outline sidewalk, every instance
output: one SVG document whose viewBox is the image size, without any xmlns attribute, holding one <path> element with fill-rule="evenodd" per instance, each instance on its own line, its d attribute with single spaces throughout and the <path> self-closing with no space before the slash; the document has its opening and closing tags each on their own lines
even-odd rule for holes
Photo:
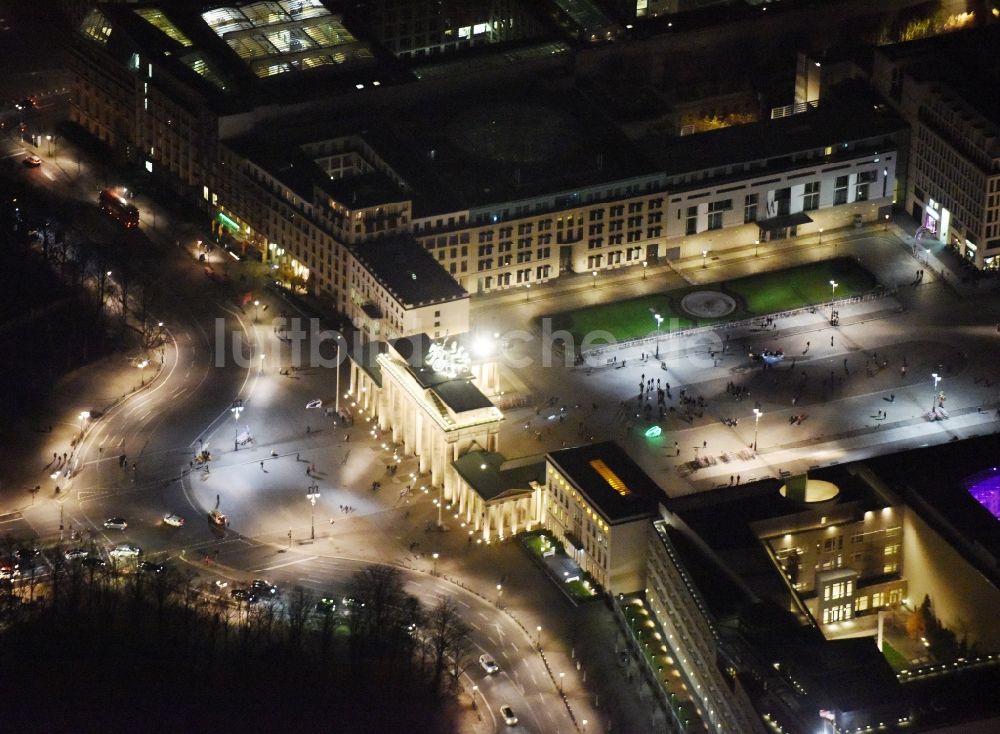
<svg viewBox="0 0 1000 734">
<path fill-rule="evenodd" d="M 126 399 L 151 387 L 159 376 L 159 364 L 155 362 L 143 377 L 121 354 L 115 353 L 96 362 L 80 367 L 64 376 L 56 383 L 40 409 L 34 414 L 7 426 L 7 434 L 0 446 L 0 464 L 4 469 L 0 479 L 4 492 L 0 499 L 0 514 L 19 513 L 37 531 L 52 526 L 60 504 L 72 497 L 73 478 L 86 468 L 75 455 L 81 439 L 100 429 L 103 416 Z M 115 446 L 101 446 L 99 454 L 109 459 Z M 84 411 L 101 416 L 94 418 L 80 417 Z M 35 497 L 28 491 L 37 486 L 39 490 Z"/>
</svg>

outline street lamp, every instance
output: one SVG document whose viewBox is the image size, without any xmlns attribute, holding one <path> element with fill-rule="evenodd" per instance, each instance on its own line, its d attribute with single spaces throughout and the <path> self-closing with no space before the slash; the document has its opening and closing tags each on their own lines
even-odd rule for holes
<svg viewBox="0 0 1000 734">
<path fill-rule="evenodd" d="M 254 322 L 256 323 L 258 322 L 259 308 L 259 300 L 255 299 L 253 303 L 254 303 L 255 309 L 255 317 Z"/>
<path fill-rule="evenodd" d="M 661 324 L 664 319 L 660 314 L 654 312 L 653 316 L 656 321 L 657 326 L 656 327 L 655 355 L 655 359 L 659 359 L 659 340 Z"/>
<path fill-rule="evenodd" d="M 564 679 L 565 673 L 561 672 L 559 675 L 559 690 L 561 696 L 564 692 Z"/>
<path fill-rule="evenodd" d="M 702 251 L 703 261 L 703 268 L 707 268 L 707 258 L 708 250 L 703 249 Z"/>
<path fill-rule="evenodd" d="M 592 270 L 593 282 L 593 288 L 597 289 L 596 288 L 597 276 L 598 274 L 596 270 L 594 270 L 593 272 Z"/>
<path fill-rule="evenodd" d="M 542 625 L 541 627 L 540 625 L 536 627 L 536 646 L 539 650 L 541 649 L 540 640 L 540 636 L 542 629 Z"/>
<path fill-rule="evenodd" d="M 530 289 L 531 285 L 532 284 L 528 283 L 525 285 L 526 293 L 526 301 L 530 301 Z"/>
<path fill-rule="evenodd" d="M 148 360 L 145 359 L 137 363 L 136 367 L 140 370 L 141 380 L 141 386 L 144 386 L 144 370 L 147 365 L 148 367 Z"/>
<path fill-rule="evenodd" d="M 755 419 L 755 425 L 753 449 L 756 453 L 757 450 L 758 433 L 759 425 L 759 420 L 763 413 L 760 409 L 754 407 L 753 412 Z"/>
<path fill-rule="evenodd" d="M 439 552 L 435 552 L 432 554 L 433 562 L 433 571 L 432 575 L 437 575 L 437 563 L 439 556 Z"/>
<path fill-rule="evenodd" d="M 79 416 L 81 423 L 81 434 L 85 429 L 85 422 L 91 415 L 89 411 L 82 411 Z"/>
<path fill-rule="evenodd" d="M 760 242 L 759 238 L 755 240 L 755 257 L 759 256 L 758 255 L 759 246 Z"/>
<path fill-rule="evenodd" d="M 884 225 L 884 231 L 887 231 L 888 229 L 889 224 L 890 216 L 889 214 L 885 214 L 884 219 L 885 224 Z"/>
<path fill-rule="evenodd" d="M 234 451 L 238 451 L 238 421 L 240 413 L 243 409 L 242 400 L 238 399 L 233 402 L 233 403 L 230 409 L 234 416 L 235 424 Z"/>
<path fill-rule="evenodd" d="M 315 508 L 316 502 L 320 495 L 318 484 L 314 480 L 309 487 L 306 496 L 311 505 L 311 540 L 315 540 Z"/>
<path fill-rule="evenodd" d="M 832 299 L 835 298 L 835 291 L 837 286 L 838 288 L 838 283 L 834 280 L 830 280 L 829 282 L 831 286 L 832 291 Z"/>
<path fill-rule="evenodd" d="M 646 269 L 648 264 L 646 260 L 642 261 L 643 273 L 643 278 L 645 281 L 647 273 Z"/>
<path fill-rule="evenodd" d="M 934 391 L 932 395 L 932 413 L 936 407 L 937 395 L 937 388 L 938 384 L 942 378 L 940 377 L 938 373 L 932 373 L 932 377 L 934 382 Z"/>
<path fill-rule="evenodd" d="M 496 586 L 497 592 L 497 607 L 500 607 L 501 603 L 502 595 L 502 591 L 503 589 L 502 584 L 498 583 Z"/>
<path fill-rule="evenodd" d="M 818 231 L 819 231 L 819 243 L 821 246 L 822 242 L 823 229 L 821 226 Z"/>
</svg>

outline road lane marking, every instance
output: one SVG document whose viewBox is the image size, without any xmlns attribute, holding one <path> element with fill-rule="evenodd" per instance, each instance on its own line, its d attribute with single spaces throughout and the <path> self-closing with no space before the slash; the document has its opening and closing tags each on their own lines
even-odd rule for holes
<svg viewBox="0 0 1000 734">
<path fill-rule="evenodd" d="M 307 562 L 317 558 L 317 556 L 310 556 L 305 558 L 293 560 L 287 562 L 253 570 L 254 573 L 274 570 L 296 564 Z"/>
</svg>

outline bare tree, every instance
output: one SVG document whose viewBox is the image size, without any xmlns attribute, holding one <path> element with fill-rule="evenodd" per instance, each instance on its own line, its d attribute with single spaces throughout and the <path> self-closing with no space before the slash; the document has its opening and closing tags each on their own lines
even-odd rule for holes
<svg viewBox="0 0 1000 734">
<path fill-rule="evenodd" d="M 432 668 L 430 687 L 433 693 L 439 693 L 447 671 L 449 688 L 453 686 L 464 669 L 472 646 L 469 626 L 462 620 L 456 602 L 449 597 L 444 597 L 427 613 L 425 628 L 425 641 L 431 652 Z"/>
<path fill-rule="evenodd" d="M 301 644 L 304 630 L 311 616 L 315 606 L 315 598 L 313 593 L 297 585 L 288 596 L 287 607 L 288 640 L 292 649 L 298 649 Z"/>
</svg>

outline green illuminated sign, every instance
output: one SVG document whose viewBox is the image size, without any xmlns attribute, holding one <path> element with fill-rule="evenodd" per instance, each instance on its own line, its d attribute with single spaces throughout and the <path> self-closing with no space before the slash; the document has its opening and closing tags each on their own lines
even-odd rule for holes
<svg viewBox="0 0 1000 734">
<path fill-rule="evenodd" d="M 654 438 L 660 436 L 663 430 L 658 426 L 653 426 L 646 430 L 644 435 L 648 438 Z"/>
<path fill-rule="evenodd" d="M 217 216 L 220 223 L 228 228 L 233 231 L 238 232 L 240 231 L 240 225 L 220 211 Z"/>
</svg>

